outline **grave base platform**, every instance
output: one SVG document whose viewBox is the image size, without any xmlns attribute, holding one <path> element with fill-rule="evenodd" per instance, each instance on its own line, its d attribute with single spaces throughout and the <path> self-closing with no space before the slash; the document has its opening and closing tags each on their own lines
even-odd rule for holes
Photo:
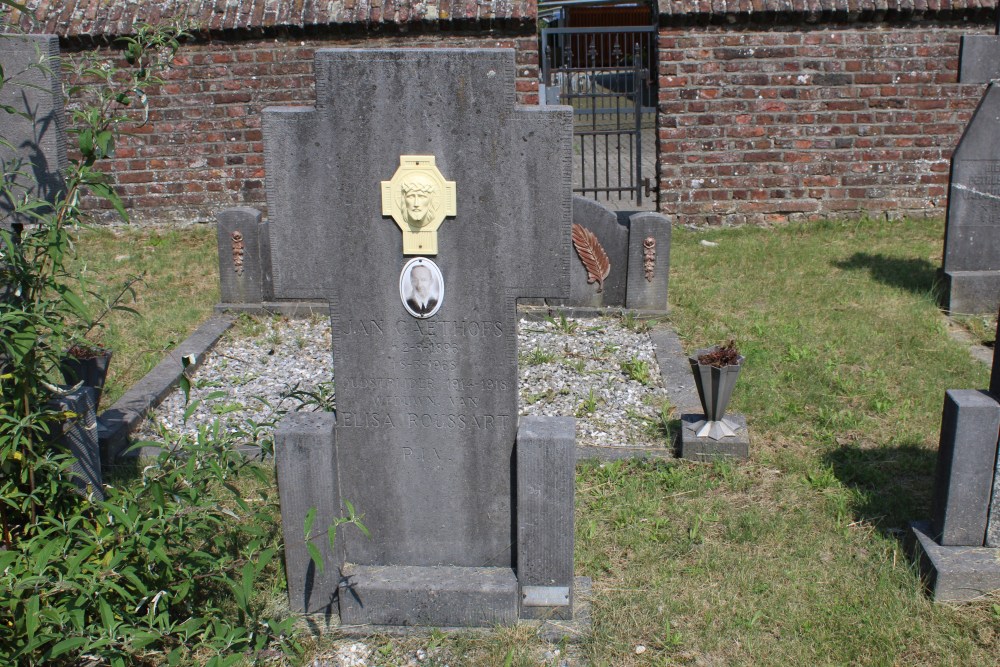
<svg viewBox="0 0 1000 667">
<path fill-rule="evenodd" d="M 946 280 L 948 304 L 948 311 L 952 314 L 975 314 L 996 313 L 1000 304 L 1000 271 L 946 271 L 942 273 Z"/>
<path fill-rule="evenodd" d="M 347 563 L 343 567 L 339 595 L 340 616 L 342 625 L 367 625 L 457 627 L 486 627 L 514 625 L 518 619 L 518 581 L 511 568 L 432 566 L 364 566 Z"/>
<path fill-rule="evenodd" d="M 693 460 L 708 461 L 718 457 L 741 459 L 749 459 L 749 451 L 750 439 L 745 415 L 735 413 L 726 413 L 726 420 L 736 425 L 736 435 L 715 440 L 710 437 L 697 437 L 694 426 L 705 419 L 705 415 L 698 413 L 682 414 L 679 457 Z"/>
<path fill-rule="evenodd" d="M 433 632 L 472 634 L 484 634 L 493 632 L 493 627 L 424 626 L 404 625 L 344 625 L 335 609 L 333 614 L 297 614 L 297 628 L 316 637 L 334 633 L 339 637 L 365 638 L 376 634 L 403 637 L 417 637 L 428 636 Z M 519 619 L 518 624 L 536 628 L 537 636 L 547 642 L 556 643 L 565 641 L 569 643 L 579 643 L 590 637 L 592 626 L 591 608 L 592 582 L 591 577 L 574 577 L 573 620 L 543 619 Z"/>
<path fill-rule="evenodd" d="M 919 566 L 931 596 L 936 602 L 966 602 L 1000 589 L 1000 549 L 984 547 L 954 546 L 945 547 L 938 544 L 931 536 L 930 522 L 911 522 L 907 538 L 908 546 Z"/>
</svg>

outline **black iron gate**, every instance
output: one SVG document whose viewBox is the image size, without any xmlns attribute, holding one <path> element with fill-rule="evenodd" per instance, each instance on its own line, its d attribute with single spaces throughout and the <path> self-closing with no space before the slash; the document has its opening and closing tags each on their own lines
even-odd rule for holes
<svg viewBox="0 0 1000 667">
<path fill-rule="evenodd" d="M 654 78 L 656 29 L 650 25 L 637 27 L 575 28 L 551 28 L 542 30 L 542 81 L 546 103 L 571 105 L 574 110 L 575 159 L 577 176 L 574 191 L 600 199 L 610 200 L 616 193 L 619 199 L 634 199 L 639 206 L 651 194 L 650 173 L 643 175 L 643 129 L 654 127 L 656 99 Z M 655 146 L 646 146 L 647 151 L 655 150 Z"/>
</svg>

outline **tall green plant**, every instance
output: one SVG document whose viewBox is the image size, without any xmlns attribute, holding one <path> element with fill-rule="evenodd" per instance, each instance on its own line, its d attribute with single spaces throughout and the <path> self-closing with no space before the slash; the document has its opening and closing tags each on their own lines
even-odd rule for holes
<svg viewBox="0 0 1000 667">
<path fill-rule="evenodd" d="M 181 30 L 142 26 L 134 35 L 121 40 L 127 67 L 85 56 L 78 59 L 70 78 L 78 83 L 66 90 L 71 99 L 69 126 L 75 152 L 63 177 L 64 188 L 49 202 L 22 185 L 34 179 L 30 166 L 11 161 L 3 165 L 0 196 L 14 205 L 6 223 L 17 221 L 22 224 L 0 224 L 0 361 L 0 544 L 8 549 L 38 527 L 40 506 L 57 513 L 77 499 L 66 491 L 65 462 L 53 446 L 59 423 L 71 415 L 51 408 L 59 360 L 71 343 L 78 343 L 95 322 L 84 301 L 87 284 L 67 272 L 67 261 L 74 251 L 73 234 L 86 219 L 81 203 L 87 195 L 107 201 L 127 220 L 127 213 L 99 164 L 110 157 L 125 125 L 147 119 L 146 89 L 161 82 L 160 75 L 168 68 L 180 45 Z M 0 70 L 0 87 L 19 85 Z M 0 113 L 25 113 L 5 106 Z M 7 138 L 0 137 L 9 150 L 14 148 Z M 51 66 L 41 59 L 35 66 L 45 68 Z"/>
</svg>

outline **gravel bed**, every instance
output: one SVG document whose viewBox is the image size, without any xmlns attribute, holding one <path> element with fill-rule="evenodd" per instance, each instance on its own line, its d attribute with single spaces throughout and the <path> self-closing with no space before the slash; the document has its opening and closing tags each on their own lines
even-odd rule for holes
<svg viewBox="0 0 1000 667">
<path fill-rule="evenodd" d="M 536 322 L 522 319 L 519 324 L 520 415 L 577 416 L 577 443 L 583 445 L 610 446 L 664 446 L 659 412 L 669 409 L 649 335 L 626 328 L 615 318 Z M 329 319 L 319 317 L 307 320 L 272 319 L 242 320 L 219 341 L 192 379 L 190 400 L 199 402 L 185 423 L 185 399 L 180 389 L 170 394 L 141 428 L 139 437 L 155 437 L 161 431 L 190 434 L 218 419 L 230 431 L 246 430 L 247 424 L 260 425 L 264 436 L 283 412 L 295 409 L 303 403 L 326 406 L 332 398 L 331 339 Z"/>
</svg>

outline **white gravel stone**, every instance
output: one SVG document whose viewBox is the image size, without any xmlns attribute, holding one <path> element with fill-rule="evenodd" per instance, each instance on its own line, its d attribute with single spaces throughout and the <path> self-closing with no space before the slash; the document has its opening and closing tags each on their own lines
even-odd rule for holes
<svg viewBox="0 0 1000 667">
<path fill-rule="evenodd" d="M 577 444 L 604 446 L 664 446 L 664 437 L 658 427 L 660 411 L 668 401 L 648 334 L 625 329 L 616 318 L 567 320 L 566 327 L 556 322 L 519 321 L 520 415 L 577 416 Z M 170 394 L 152 414 L 138 437 L 153 437 L 161 429 L 190 435 L 218 420 L 221 427 L 236 433 L 257 425 L 265 438 L 283 413 L 297 408 L 304 400 L 314 405 L 332 396 L 331 333 L 329 319 L 292 320 L 276 318 L 261 320 L 259 324 L 233 328 L 219 342 L 192 379 L 189 406 L 198 401 L 185 422 L 185 401 L 180 389 Z M 623 366 L 630 363 L 648 376 L 645 384 L 630 378 Z"/>
</svg>

